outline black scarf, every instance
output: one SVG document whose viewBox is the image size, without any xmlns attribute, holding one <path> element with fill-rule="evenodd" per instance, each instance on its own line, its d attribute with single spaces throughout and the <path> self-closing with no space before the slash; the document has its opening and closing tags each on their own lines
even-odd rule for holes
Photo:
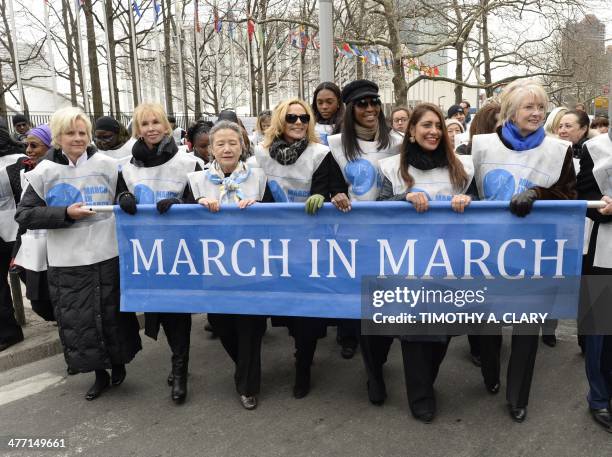
<svg viewBox="0 0 612 457">
<path fill-rule="evenodd" d="M 270 156 L 282 165 L 290 165 L 296 162 L 307 147 L 309 143 L 307 137 L 290 144 L 280 137 L 274 140 L 269 149 Z"/>
<path fill-rule="evenodd" d="M 445 152 L 442 148 L 438 147 L 435 151 L 431 152 L 423 150 L 421 146 L 417 143 L 407 142 L 406 155 L 407 153 L 407 161 L 409 165 L 420 170 L 431 170 L 436 168 L 448 166 L 448 160 Z"/>
<path fill-rule="evenodd" d="M 134 145 L 132 149 L 133 162 L 136 166 L 143 167 L 152 167 L 161 165 L 167 162 L 178 152 L 178 148 L 172 137 L 168 136 L 165 136 L 160 143 L 150 149 L 141 137 Z"/>
<path fill-rule="evenodd" d="M 580 159 L 581 159 L 583 155 L 583 151 L 582 149 L 583 145 L 588 139 L 586 136 L 578 141 L 578 143 L 572 144 L 572 152 L 573 158 Z"/>
</svg>

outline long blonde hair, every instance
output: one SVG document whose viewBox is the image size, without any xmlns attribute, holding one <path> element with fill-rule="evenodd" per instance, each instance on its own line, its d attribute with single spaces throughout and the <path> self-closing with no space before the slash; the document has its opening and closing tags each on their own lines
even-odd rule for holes
<svg viewBox="0 0 612 457">
<path fill-rule="evenodd" d="M 132 121 L 132 137 L 137 138 L 141 137 L 140 129 L 145 116 L 149 114 L 153 114 L 165 128 L 165 132 L 168 136 L 172 133 L 172 129 L 164 109 L 162 105 L 158 103 L 143 103 L 138 105 L 134 111 Z"/>
<path fill-rule="evenodd" d="M 281 102 L 274 110 L 272 114 L 270 127 L 265 132 L 263 143 L 263 148 L 269 148 L 275 139 L 282 136 L 286 124 L 285 117 L 290 106 L 296 104 L 301 106 L 310 117 L 307 129 L 306 137 L 309 143 L 319 143 L 320 141 L 315 131 L 315 119 L 312 110 L 308 104 L 302 100 L 297 98 L 292 99 Z"/>
</svg>

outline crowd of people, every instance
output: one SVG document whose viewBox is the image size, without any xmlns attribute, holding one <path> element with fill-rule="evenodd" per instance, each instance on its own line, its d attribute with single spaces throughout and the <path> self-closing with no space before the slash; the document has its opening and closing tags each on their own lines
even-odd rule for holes
<svg viewBox="0 0 612 457">
<path fill-rule="evenodd" d="M 7 277 L 10 268 L 19 269 L 34 311 L 47 320 L 57 321 L 69 373 L 95 372 L 95 381 L 84 397 L 92 401 L 111 386 L 119 386 L 126 378 L 126 366 L 142 348 L 136 314 L 119 311 L 119 261 L 113 214 L 94 211 L 96 205 L 117 204 L 126 214 L 137 215 L 139 203 L 155 204 L 161 214 L 178 204 L 197 204 L 214 214 L 235 203 L 241 210 L 258 203 L 301 202 L 308 214 L 314 215 L 328 201 L 340 212 L 349 212 L 353 201 L 405 201 L 419 213 L 427 212 L 432 200 L 449 200 L 452 211 L 463 213 L 474 199 L 508 201 L 511 213 L 524 218 L 537 200 L 604 200 L 605 208 L 587 211 L 590 236 L 585 246 L 583 274 L 606 275 L 612 267 L 611 243 L 612 199 L 609 178 L 602 167 L 612 155 L 612 134 L 605 119 L 590 120 L 584 111 L 559 107 L 546 116 L 549 101 L 543 86 L 527 78 L 507 85 L 499 100 L 492 100 L 474 113 L 468 101 L 450 107 L 445 115 L 435 104 L 394 107 L 386 119 L 376 82 L 365 80 L 352 81 L 342 88 L 328 81 L 317 86 L 311 104 L 294 97 L 259 115 L 255 130 L 250 136 L 234 111 L 221 111 L 215 124 L 201 119 L 183 131 L 158 103 L 143 103 L 135 109 L 129 129 L 107 115 L 92 122 L 79 108 L 65 107 L 54 113 L 48 125 L 31 127 L 24 116 L 14 116 L 14 135 L 0 125 L 2 212 L 0 239 L 1 264 L 0 351 L 24 339 L 14 317 Z M 295 346 L 294 398 L 302 398 L 310 394 L 312 369 L 318 340 L 326 336 L 329 325 L 336 326 L 341 356 L 350 360 L 360 346 L 367 379 L 365 393 L 374 406 L 386 402 L 384 368 L 394 337 L 362 334 L 359 321 L 272 315 L 271 325 L 287 327 Z M 243 408 L 256 409 L 261 377 L 261 344 L 268 323 L 265 315 L 208 314 L 208 322 L 235 366 L 235 387 Z M 414 418 L 429 424 L 437 413 L 434 385 L 452 336 L 410 336 L 399 336 L 409 408 Z M 510 358 L 505 384 L 509 415 L 516 423 L 525 421 L 541 329 L 537 326 L 524 323 L 513 328 Z M 581 338 L 589 384 L 588 404 L 594 420 L 612 433 L 612 336 L 587 334 Z M 155 339 L 162 327 L 172 354 L 168 379 L 172 399 L 177 405 L 186 401 L 191 327 L 190 313 L 145 313 L 145 335 Z M 469 335 L 471 359 L 481 369 L 485 391 L 493 395 L 501 392 L 501 325 L 484 335 Z M 509 188 L 504 181 L 485 179 L 491 162 L 525 185 Z M 542 328 L 544 343 L 556 346 L 554 320 Z"/>
</svg>

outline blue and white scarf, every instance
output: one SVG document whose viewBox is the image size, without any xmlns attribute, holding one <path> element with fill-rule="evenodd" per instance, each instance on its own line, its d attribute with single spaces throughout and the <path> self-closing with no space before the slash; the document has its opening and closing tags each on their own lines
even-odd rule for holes
<svg viewBox="0 0 612 457">
<path fill-rule="evenodd" d="M 250 175 L 250 169 L 246 167 L 243 161 L 238 162 L 236 169 L 232 172 L 230 176 L 226 177 L 220 165 L 214 160 L 207 173 L 209 180 L 216 185 L 220 186 L 220 194 L 219 201 L 222 203 L 236 203 L 244 199 L 244 195 L 239 185 L 246 181 Z"/>
</svg>

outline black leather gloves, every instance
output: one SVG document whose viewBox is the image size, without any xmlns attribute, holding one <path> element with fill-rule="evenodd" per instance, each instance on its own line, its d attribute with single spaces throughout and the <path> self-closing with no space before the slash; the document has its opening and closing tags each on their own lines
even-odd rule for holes
<svg viewBox="0 0 612 457">
<path fill-rule="evenodd" d="M 163 214 L 169 210 L 172 205 L 182 203 L 182 201 L 178 198 L 175 197 L 171 198 L 163 199 L 157 202 L 157 209 L 160 214 Z"/>
<path fill-rule="evenodd" d="M 533 189 L 528 189 L 521 193 L 514 195 L 511 200 L 510 205 L 510 211 L 514 214 L 520 217 L 524 217 L 531 212 L 534 203 L 537 199 L 537 192 Z"/>
<path fill-rule="evenodd" d="M 128 192 L 123 192 L 119 197 L 118 202 L 121 209 L 128 214 L 133 215 L 137 213 L 136 198 L 132 193 Z"/>
</svg>

